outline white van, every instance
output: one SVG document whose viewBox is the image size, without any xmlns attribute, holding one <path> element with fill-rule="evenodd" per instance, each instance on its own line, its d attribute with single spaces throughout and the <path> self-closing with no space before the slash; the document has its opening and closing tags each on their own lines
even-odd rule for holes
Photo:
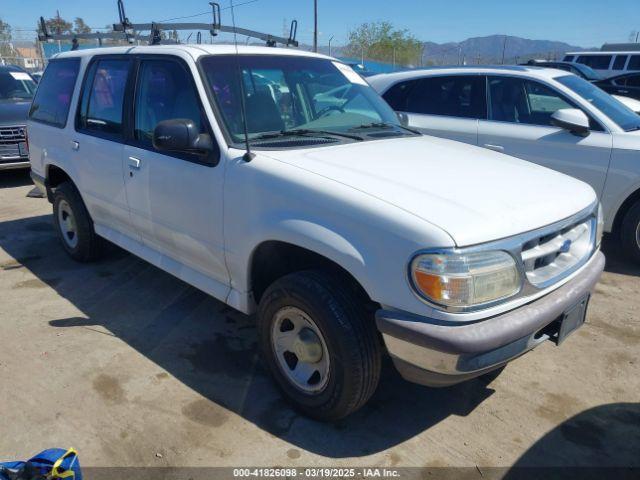
<svg viewBox="0 0 640 480">
<path fill-rule="evenodd" d="M 622 74 L 623 73 L 640 71 L 640 51 L 636 52 L 632 51 L 593 51 L 591 52 L 569 52 L 565 54 L 563 61 L 580 63 L 588 66 L 606 78 Z"/>
</svg>

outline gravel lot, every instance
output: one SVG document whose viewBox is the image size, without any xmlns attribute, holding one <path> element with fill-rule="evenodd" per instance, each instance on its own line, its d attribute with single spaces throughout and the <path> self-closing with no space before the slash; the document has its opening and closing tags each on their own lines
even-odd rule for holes
<svg viewBox="0 0 640 480">
<path fill-rule="evenodd" d="M 84 466 L 411 466 L 415 467 L 540 465 L 640 466 L 640 269 L 618 257 L 615 244 L 606 240 L 607 269 L 592 299 L 586 325 L 558 348 L 549 342 L 512 363 L 496 378 L 475 380 L 447 389 L 431 389 L 406 383 L 387 365 L 378 391 L 368 406 L 348 419 L 333 425 L 318 424 L 295 414 L 279 397 L 255 353 L 255 332 L 251 320 L 158 269 L 114 247 L 102 261 L 89 265 L 77 264 L 66 256 L 53 233 L 51 207 L 45 199 L 26 197 L 32 187 L 27 172 L 0 172 L 0 459 L 24 459 L 45 448 L 75 446 Z"/>
</svg>

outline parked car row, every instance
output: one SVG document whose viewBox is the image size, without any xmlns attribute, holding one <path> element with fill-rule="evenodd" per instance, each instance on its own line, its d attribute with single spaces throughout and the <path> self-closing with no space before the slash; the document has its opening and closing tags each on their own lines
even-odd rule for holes
<svg viewBox="0 0 640 480">
<path fill-rule="evenodd" d="M 621 177 L 634 163 L 633 139 L 622 131 L 638 127 L 640 119 L 595 87 L 572 75 L 558 78 L 549 70 L 513 69 L 416 72 L 371 79 L 389 103 L 348 65 L 321 55 L 286 49 L 216 45 L 88 49 L 60 54 L 49 62 L 33 101 L 28 122 L 32 178 L 53 205 L 55 228 L 65 251 L 79 262 L 98 258 L 105 238 L 246 314 L 256 313 L 262 358 L 286 398 L 303 413 L 326 421 L 346 416 L 366 403 L 377 387 L 383 349 L 389 353 L 398 371 L 408 380 L 432 386 L 450 385 L 494 371 L 546 340 L 560 344 L 583 324 L 590 295 L 605 265 L 599 247 L 605 222 L 596 191 L 587 183 L 534 163 L 548 164 L 591 182 L 603 196 L 609 220 L 621 194 L 612 186 L 630 187 Z M 389 104 L 408 115 L 411 127 L 404 126 Z M 521 140 L 520 126 L 534 128 Z M 529 162 L 505 155 L 506 151 L 535 161 Z M 416 128 L 437 134 L 424 136 Z M 436 137 L 450 136 L 466 143 Z"/>
<path fill-rule="evenodd" d="M 590 52 L 567 52 L 563 59 L 566 62 L 573 62 L 587 65 L 605 78 L 621 74 L 627 72 L 640 72 L 640 52 L 620 51 L 594 51 Z"/>
</svg>

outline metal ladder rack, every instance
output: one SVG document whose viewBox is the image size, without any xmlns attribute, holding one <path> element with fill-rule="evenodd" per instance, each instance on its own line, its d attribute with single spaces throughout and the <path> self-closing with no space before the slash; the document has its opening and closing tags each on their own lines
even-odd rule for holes
<svg viewBox="0 0 640 480">
<path fill-rule="evenodd" d="M 60 40 L 72 40 L 72 51 L 79 48 L 79 40 L 90 39 L 96 39 L 101 47 L 103 39 L 123 40 L 130 44 L 136 41 L 146 41 L 149 45 L 172 44 L 179 43 L 174 40 L 162 38 L 162 31 L 182 31 L 187 30 L 198 31 L 197 40 L 199 44 L 202 38 L 201 31 L 208 31 L 214 38 L 220 32 L 237 34 L 264 41 L 267 46 L 274 47 L 278 44 L 289 46 L 298 47 L 299 43 L 296 39 L 297 31 L 297 20 L 292 20 L 288 38 L 264 33 L 239 27 L 223 25 L 221 21 L 220 5 L 216 2 L 209 2 L 212 9 L 212 23 L 131 23 L 125 13 L 123 0 L 117 0 L 119 23 L 113 24 L 113 32 L 75 33 L 66 34 L 49 32 L 44 18 L 40 17 L 38 37 L 41 42 Z M 147 31 L 151 33 L 147 36 L 138 33 Z"/>
</svg>

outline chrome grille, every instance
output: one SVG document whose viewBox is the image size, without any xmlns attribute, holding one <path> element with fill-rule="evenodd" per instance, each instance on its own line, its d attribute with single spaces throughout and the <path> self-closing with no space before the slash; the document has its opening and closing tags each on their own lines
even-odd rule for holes
<svg viewBox="0 0 640 480">
<path fill-rule="evenodd" d="M 583 262 L 593 252 L 593 237 L 595 233 L 594 219 L 590 218 L 555 231 L 528 240 L 522 247 L 521 257 L 528 281 L 533 285 L 539 287 L 547 285 L 563 277 L 577 265 Z"/>
<path fill-rule="evenodd" d="M 6 126 L 0 127 L 0 160 L 3 161 L 15 160 L 26 156 L 26 148 L 24 147 L 26 139 L 26 128 L 23 124 L 22 126 Z M 23 155 L 21 155 L 20 144 L 23 143 Z"/>
</svg>

